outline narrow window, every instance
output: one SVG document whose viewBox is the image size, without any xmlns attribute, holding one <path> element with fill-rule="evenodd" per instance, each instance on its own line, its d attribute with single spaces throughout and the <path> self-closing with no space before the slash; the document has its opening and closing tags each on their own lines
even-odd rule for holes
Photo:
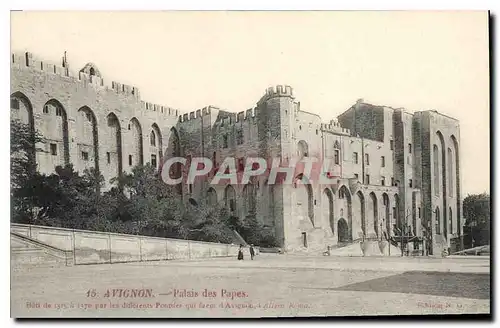
<svg viewBox="0 0 500 328">
<path fill-rule="evenodd" d="M 418 218 L 421 218 L 421 209 L 422 208 L 418 207 Z"/>
<path fill-rule="evenodd" d="M 381 167 L 385 167 L 385 156 L 381 156 Z"/>
<path fill-rule="evenodd" d="M 365 184 L 369 185 L 370 183 L 370 175 L 367 174 L 366 177 Z"/>
<path fill-rule="evenodd" d="M 192 186 L 194 185 L 190 184 L 189 185 L 189 192 L 191 195 L 192 191 Z"/>
<path fill-rule="evenodd" d="M 334 151 L 334 163 L 338 165 L 339 163 L 339 151 L 340 150 L 336 149 Z"/>
<path fill-rule="evenodd" d="M 369 165 L 369 154 L 365 154 L 365 164 L 368 165 Z"/>
<path fill-rule="evenodd" d="M 307 248 L 307 236 L 306 232 L 302 232 L 302 234 L 303 246 Z"/>
<path fill-rule="evenodd" d="M 391 177 L 391 186 L 395 186 L 395 184 L 394 177 Z"/>
<path fill-rule="evenodd" d="M 413 186 L 412 179 L 409 179 L 409 187 L 412 188 Z"/>
<path fill-rule="evenodd" d="M 83 151 L 81 152 L 82 158 L 84 161 L 88 161 L 88 152 Z"/>
<path fill-rule="evenodd" d="M 385 177 L 383 176 L 381 176 L 381 185 L 384 186 L 385 186 Z"/>
<path fill-rule="evenodd" d="M 154 131 L 151 131 L 150 138 L 150 145 L 152 146 L 156 146 L 156 136 Z"/>
<path fill-rule="evenodd" d="M 390 140 L 390 150 L 394 150 L 394 141 L 392 140 Z"/>
<path fill-rule="evenodd" d="M 358 174 L 354 174 L 355 179 L 358 180 L 359 180 L 359 178 Z"/>
<path fill-rule="evenodd" d="M 412 145 L 410 142 L 408 145 L 408 151 L 411 155 L 412 151 Z"/>
<path fill-rule="evenodd" d="M 52 144 L 51 142 L 50 147 L 51 155 L 57 155 L 57 144 Z"/>
<path fill-rule="evenodd" d="M 62 116 L 62 108 L 58 107 L 56 107 L 56 116 Z"/>
<path fill-rule="evenodd" d="M 156 168 L 157 164 L 157 160 L 156 155 L 151 155 L 151 165 Z"/>
<path fill-rule="evenodd" d="M 133 164 L 133 159 L 132 155 L 129 155 L 129 159 L 128 157 L 129 162 L 129 166 L 132 166 Z"/>
<path fill-rule="evenodd" d="M 48 105 L 44 105 L 43 109 L 43 113 L 48 114 L 49 113 L 49 109 Z"/>
<path fill-rule="evenodd" d="M 353 154 L 353 160 L 354 164 L 358 164 L 358 154 L 359 153 L 355 152 Z"/>
<path fill-rule="evenodd" d="M 107 157 L 107 163 L 110 164 L 111 162 L 111 156 L 110 152 L 108 152 L 106 153 Z"/>
</svg>

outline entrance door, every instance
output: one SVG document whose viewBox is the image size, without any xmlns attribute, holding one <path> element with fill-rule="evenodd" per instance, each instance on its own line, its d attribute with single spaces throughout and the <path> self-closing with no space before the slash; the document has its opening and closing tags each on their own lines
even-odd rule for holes
<svg viewBox="0 0 500 328">
<path fill-rule="evenodd" d="M 346 220 L 342 218 L 341 217 L 338 221 L 338 229 L 337 227 L 338 235 L 338 242 L 341 243 L 347 242 L 349 241 L 348 226 Z"/>
</svg>

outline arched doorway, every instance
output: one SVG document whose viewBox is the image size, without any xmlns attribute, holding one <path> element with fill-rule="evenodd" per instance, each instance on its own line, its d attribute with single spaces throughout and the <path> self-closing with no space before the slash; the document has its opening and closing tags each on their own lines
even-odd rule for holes
<svg viewBox="0 0 500 328">
<path fill-rule="evenodd" d="M 337 225 L 338 237 L 338 241 L 339 243 L 343 243 L 350 242 L 349 231 L 348 225 L 345 219 L 343 218 L 339 218 Z"/>
</svg>

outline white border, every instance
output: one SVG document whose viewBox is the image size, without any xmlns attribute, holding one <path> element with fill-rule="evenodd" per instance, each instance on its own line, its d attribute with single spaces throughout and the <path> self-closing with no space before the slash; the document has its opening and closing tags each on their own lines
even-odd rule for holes
<svg viewBox="0 0 500 328">
<path fill-rule="evenodd" d="M 60 1 L 51 0 L 11 1 L 3 0 L 1 4 L 1 43 L 5 56 L 1 66 L 2 92 L 5 106 L 10 95 L 9 66 L 6 53 L 10 51 L 10 10 L 158 10 L 491 10 L 493 15 L 498 13 L 499 0 L 463 0 L 447 1 L 429 0 L 411 1 L 357 0 L 335 1 L 304 0 L 300 1 L 292 0 L 285 1 L 247 0 L 238 1 L 234 0 L 166 1 L 135 1 L 123 0 L 113 3 L 100 0 L 74 1 L 70 0 Z M 7 234 L 9 222 L 9 198 L 10 156 L 6 156 L 9 145 L 9 111 L 5 108 L 0 112 L 2 116 L 0 120 L 3 126 L 0 130 L 0 143 L 4 152 L 0 162 L 2 194 L 1 198 L 5 214 L 2 222 L 6 227 L 2 231 Z M 10 256 L 10 238 L 6 236 L 1 239 L 3 244 L 1 248 L 5 268 L 2 272 L 4 291 L 1 298 L 2 320 L 2 327 L 10 327 L 16 324 L 10 317 L 10 287 L 8 292 L 6 287 L 10 285 L 10 264 L 8 260 Z M 237 323 L 245 327 L 254 324 L 262 326 L 273 324 L 287 325 L 291 322 L 242 322 Z M 100 322 L 84 322 L 83 326 L 103 326 L 110 323 Z M 129 325 L 142 326 L 149 322 L 134 322 Z M 156 323 L 160 325 L 171 325 L 176 323 L 167 321 Z M 350 323 L 333 322 L 337 326 L 346 326 Z M 499 117 L 497 114 L 495 119 L 496 127 L 500 126 Z M 499 140 L 495 146 L 496 154 L 500 151 Z M 73 322 L 65 322 L 58 325 L 68 326 Z M 122 325 L 126 322 L 114 322 L 113 325 Z M 494 59 L 498 64 L 498 49 Z M 498 83 L 494 91 L 498 95 Z M 377 321 L 363 323 L 373 325 Z M 54 322 L 48 322 L 44 324 L 51 326 Z M 32 325 L 38 326 L 44 323 L 40 322 Z M 494 182 L 497 186 L 498 176 Z M 301 326 L 308 323 L 300 322 Z M 496 195 L 495 202 L 500 197 Z M 495 41 L 498 39 L 495 33 Z M 425 325 L 433 325 L 431 322 Z M 214 324 L 219 322 L 208 322 Z"/>
</svg>

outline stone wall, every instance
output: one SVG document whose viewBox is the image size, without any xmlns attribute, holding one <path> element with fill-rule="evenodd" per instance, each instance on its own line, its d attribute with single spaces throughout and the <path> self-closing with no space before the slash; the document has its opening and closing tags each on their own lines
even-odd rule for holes
<svg viewBox="0 0 500 328">
<path fill-rule="evenodd" d="M 11 231 L 31 238 L 60 249 L 74 252 L 74 264 L 97 264 L 144 261 L 206 258 L 236 256 L 238 251 L 238 245 L 234 245 L 175 239 L 111 233 L 94 231 L 75 230 L 62 228 L 17 224 L 11 224 Z M 248 249 L 244 249 L 244 253 L 248 254 Z"/>
</svg>

